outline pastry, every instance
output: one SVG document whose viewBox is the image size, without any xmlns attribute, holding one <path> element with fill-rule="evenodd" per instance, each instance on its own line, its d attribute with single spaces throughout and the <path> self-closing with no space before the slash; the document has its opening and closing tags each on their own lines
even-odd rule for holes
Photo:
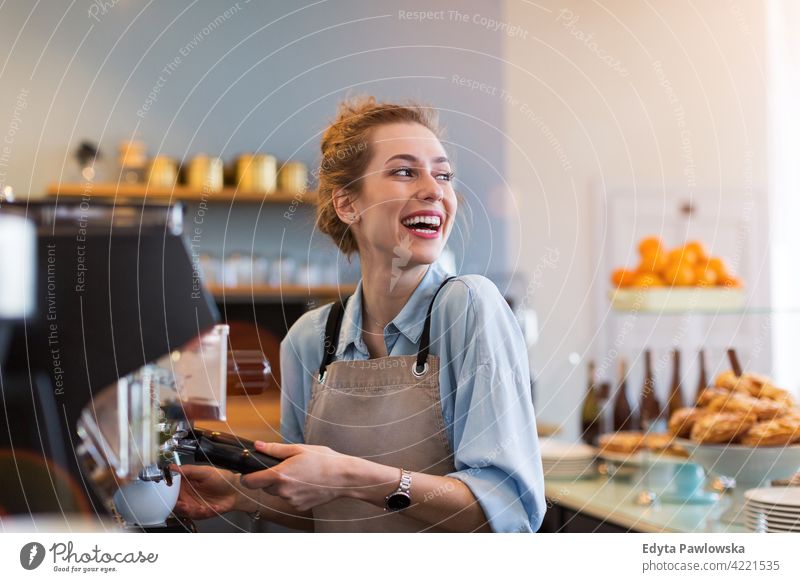
<svg viewBox="0 0 800 582">
<path fill-rule="evenodd" d="M 739 380 L 739 379 L 732 370 L 728 370 L 719 374 L 716 378 L 714 382 L 714 386 L 720 388 L 730 391 L 734 390 Z"/>
<path fill-rule="evenodd" d="M 677 437 L 684 438 L 689 438 L 694 424 L 697 420 L 709 412 L 701 408 L 682 408 L 675 411 L 669 421 L 668 427 L 671 434 Z"/>
<path fill-rule="evenodd" d="M 800 442 L 800 408 L 796 406 L 790 393 L 773 385 L 768 377 L 752 373 L 743 373 L 739 378 L 729 369 L 715 377 L 714 386 L 702 390 L 698 396 L 695 408 L 685 408 L 677 410 L 669 421 L 669 430 L 674 436 L 687 437 L 698 443 L 728 443 L 740 441 L 750 446 L 775 446 Z"/>
<path fill-rule="evenodd" d="M 642 448 L 643 442 L 643 433 L 636 431 L 623 431 L 619 432 L 604 434 L 599 437 L 598 442 L 600 449 L 607 452 L 628 454 L 636 452 Z"/>
<path fill-rule="evenodd" d="M 741 376 L 740 380 L 735 389 L 740 392 L 745 392 L 757 398 L 773 400 L 789 406 L 793 406 L 793 399 L 789 392 L 773 385 L 768 377 L 751 373 L 746 373 Z"/>
<path fill-rule="evenodd" d="M 642 440 L 642 446 L 647 449 L 653 451 L 662 451 L 668 449 L 671 445 L 674 437 L 668 433 L 650 433 L 645 435 Z"/>
<path fill-rule="evenodd" d="M 688 451 L 674 443 L 674 436 L 669 433 L 651 433 L 645 435 L 643 441 L 644 447 L 653 452 L 668 456 L 689 457 Z"/>
<path fill-rule="evenodd" d="M 792 444 L 800 441 L 800 419 L 789 417 L 783 417 L 758 423 L 751 427 L 748 431 L 742 438 L 742 444 L 750 446 L 783 446 Z"/>
<path fill-rule="evenodd" d="M 791 407 L 795 405 L 794 400 L 790 393 L 769 383 L 762 385 L 759 395 L 760 398 L 764 398 L 778 402 L 785 406 Z"/>
<path fill-rule="evenodd" d="M 691 439 L 698 443 L 717 443 L 717 444 L 734 442 L 743 434 L 747 432 L 756 422 L 756 416 L 725 412 L 716 412 L 707 414 L 696 421 L 691 431 Z"/>
<path fill-rule="evenodd" d="M 800 408 L 793 407 L 785 410 L 785 411 L 781 418 L 793 419 L 800 422 Z"/>
<path fill-rule="evenodd" d="M 720 396 L 726 396 L 730 394 L 730 392 L 723 389 L 712 387 L 710 387 L 705 389 L 698 395 L 697 399 L 696 406 L 701 408 L 707 406 L 715 397 Z"/>
<path fill-rule="evenodd" d="M 738 413 L 745 414 L 753 414 L 761 421 L 772 419 L 782 415 L 785 411 L 785 407 L 779 403 L 774 401 L 763 399 L 759 399 L 740 392 L 733 392 L 727 395 L 716 396 L 708 403 L 707 408 L 709 411 Z"/>
<path fill-rule="evenodd" d="M 759 397 L 761 389 L 761 384 L 753 382 L 743 377 L 742 376 L 735 386 L 733 390 L 734 393 L 746 395 L 754 397 Z"/>
<path fill-rule="evenodd" d="M 770 383 L 771 381 L 769 377 L 762 375 L 754 373 L 743 373 L 740 379 L 744 382 L 752 384 L 752 385 L 760 388 L 762 386 Z"/>
</svg>

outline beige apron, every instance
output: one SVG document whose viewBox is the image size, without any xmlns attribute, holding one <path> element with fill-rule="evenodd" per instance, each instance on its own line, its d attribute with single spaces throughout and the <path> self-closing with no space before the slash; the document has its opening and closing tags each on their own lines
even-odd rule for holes
<svg viewBox="0 0 800 582">
<path fill-rule="evenodd" d="M 391 356 L 368 360 L 343 361 L 331 362 L 336 351 L 344 305 L 337 302 L 332 308 L 326 325 L 324 359 L 313 385 L 311 400 L 307 409 L 305 428 L 305 443 L 327 446 L 338 452 L 398 468 L 397 486 L 400 478 L 399 468 L 441 476 L 455 471 L 452 451 L 445 431 L 439 387 L 439 357 L 429 355 L 431 313 L 436 294 L 452 277 L 442 283 L 430 303 L 420 341 L 420 352 L 415 356 Z M 389 512 L 380 507 L 353 498 L 340 498 L 313 509 L 316 532 L 397 532 L 438 531 L 433 527 L 399 512 Z M 416 502 L 413 481 L 411 490 L 412 504 Z"/>
</svg>

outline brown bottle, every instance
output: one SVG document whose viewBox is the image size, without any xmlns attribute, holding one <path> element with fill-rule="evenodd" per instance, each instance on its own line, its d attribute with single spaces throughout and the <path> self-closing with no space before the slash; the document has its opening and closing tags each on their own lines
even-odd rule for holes
<svg viewBox="0 0 800 582">
<path fill-rule="evenodd" d="M 596 445 L 598 437 L 602 431 L 602 409 L 598 392 L 595 382 L 595 366 L 594 361 L 590 361 L 588 368 L 589 375 L 587 391 L 584 400 L 582 410 L 582 433 L 581 437 L 584 442 L 591 445 Z"/>
<path fill-rule="evenodd" d="M 701 349 L 699 352 L 699 364 L 700 372 L 698 386 L 696 394 L 695 401 L 696 402 L 703 390 L 707 387 L 708 383 L 706 370 L 705 363 L 705 359 L 704 350 Z"/>
<path fill-rule="evenodd" d="M 663 430 L 662 424 L 662 410 L 655 391 L 655 382 L 652 370 L 652 356 L 650 350 L 645 350 L 645 377 L 641 395 L 639 415 L 640 413 L 639 425 L 641 430 L 646 431 L 658 431 Z"/>
<path fill-rule="evenodd" d="M 685 406 L 683 396 L 680 380 L 680 353 L 678 349 L 673 349 L 673 375 L 672 384 L 667 405 L 669 417 L 671 418 L 674 412 Z"/>
<path fill-rule="evenodd" d="M 613 414 L 613 427 L 614 431 L 627 431 L 634 430 L 636 425 L 636 420 L 634 416 L 628 399 L 627 390 L 627 372 L 625 358 L 620 358 L 619 367 L 619 385 L 616 393 Z"/>
</svg>

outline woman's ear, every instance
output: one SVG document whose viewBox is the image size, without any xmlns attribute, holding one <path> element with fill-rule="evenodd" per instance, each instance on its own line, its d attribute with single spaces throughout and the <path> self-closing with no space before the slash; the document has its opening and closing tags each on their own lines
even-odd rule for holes
<svg viewBox="0 0 800 582">
<path fill-rule="evenodd" d="M 333 205 L 338 217 L 346 224 L 352 224 L 360 219 L 360 214 L 355 206 L 349 193 L 343 188 L 341 188 L 334 191 L 332 197 Z"/>
</svg>

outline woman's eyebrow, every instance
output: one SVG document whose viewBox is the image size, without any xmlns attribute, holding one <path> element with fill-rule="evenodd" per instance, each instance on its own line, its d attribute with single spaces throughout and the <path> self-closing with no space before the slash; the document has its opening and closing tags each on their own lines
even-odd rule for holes
<svg viewBox="0 0 800 582">
<path fill-rule="evenodd" d="M 388 159 L 386 162 L 387 164 L 393 160 L 398 159 L 405 160 L 411 162 L 419 162 L 418 158 L 413 155 L 409 154 L 396 154 Z M 448 158 L 444 156 L 440 156 L 432 159 L 432 163 L 449 163 Z"/>
</svg>

